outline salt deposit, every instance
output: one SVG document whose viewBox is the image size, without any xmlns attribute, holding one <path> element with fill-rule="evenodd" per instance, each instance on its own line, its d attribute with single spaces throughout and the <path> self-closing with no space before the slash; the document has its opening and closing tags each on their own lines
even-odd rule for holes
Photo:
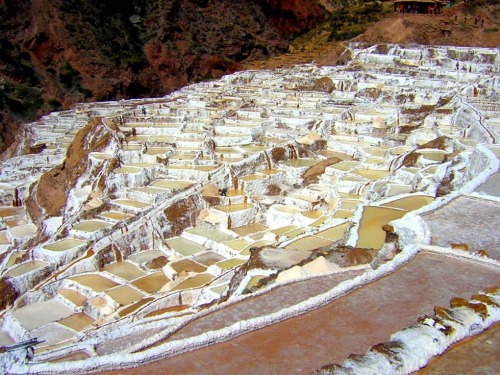
<svg viewBox="0 0 500 375">
<path fill-rule="evenodd" d="M 16 362 L 10 354 L 1 354 L 2 370 L 14 373 L 63 373 L 127 367 L 210 345 L 317 308 L 399 268 L 431 243 L 432 232 L 422 217 L 463 195 L 495 205 L 490 189 L 473 192 L 499 170 L 498 154 L 490 145 L 498 142 L 498 108 L 490 104 L 499 96 L 498 81 L 492 74 L 499 66 L 487 54 L 499 54 L 499 50 L 474 49 L 475 79 L 455 72 L 453 56 L 464 52 L 459 47 L 415 47 L 389 46 L 387 51 L 352 44 L 353 62 L 337 67 L 298 66 L 287 69 L 238 72 L 216 81 L 191 85 L 162 98 L 104 103 L 79 104 L 66 113 L 54 113 L 24 127 L 31 129 L 31 139 L 20 139 L 29 147 L 43 142 L 48 146 L 39 154 L 20 154 L 2 161 L 0 172 L 0 244 L 2 277 L 10 276 L 18 297 L 8 302 L 0 318 L 0 332 L 19 342 L 37 335 L 47 340 L 31 362 Z M 371 269 L 366 262 L 353 268 L 365 273 L 314 297 L 275 312 L 237 322 L 231 326 L 185 339 L 162 343 L 173 332 L 180 329 L 189 321 L 294 282 L 347 272 L 327 257 L 339 246 L 378 250 Z M 67 158 L 60 136 L 69 144 L 78 130 L 93 122 L 100 126 L 88 128 L 98 140 L 104 128 L 111 138 L 83 158 L 88 161 L 80 177 L 73 181 L 62 210 L 49 215 L 49 207 L 40 207 L 43 225 L 32 220 L 35 189 L 43 189 L 42 175 Z M 488 305 L 489 319 L 463 316 L 464 325 L 453 338 L 436 337 L 439 326 L 432 321 L 393 336 L 406 345 L 399 365 L 404 373 L 416 370 L 455 341 L 482 330 L 500 319 L 495 309 Z M 349 360 L 342 366 L 362 372 L 367 367 L 391 372 L 392 364 L 377 353 L 368 352 L 362 361 Z M 332 93 L 314 90 L 314 82 L 326 78 L 336 83 Z M 84 360 L 57 362 L 53 359 L 86 352 Z M 498 261 L 470 254 L 477 261 L 498 269 Z M 412 341 L 430 348 L 415 358 L 419 349 Z M 380 100 L 366 95 L 367 90 L 380 92 Z M 149 337 L 139 334 L 145 329 L 157 332 Z M 88 350 L 100 345 L 110 347 L 105 351 Z M 113 345 L 127 337 L 127 346 Z M 168 313 L 169 320 L 155 319 Z M 483 89 L 471 90 L 472 82 Z"/>
</svg>

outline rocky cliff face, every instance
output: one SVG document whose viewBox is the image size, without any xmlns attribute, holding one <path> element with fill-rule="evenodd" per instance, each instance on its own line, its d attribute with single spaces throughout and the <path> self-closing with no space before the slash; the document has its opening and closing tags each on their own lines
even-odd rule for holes
<svg viewBox="0 0 500 375">
<path fill-rule="evenodd" d="M 241 63 L 280 54 L 287 49 L 287 40 L 292 36 L 305 32 L 323 19 L 324 10 L 316 0 L 133 0 L 112 0 L 106 1 L 84 0 L 0 0 L 0 104 L 0 152 L 12 142 L 17 124 L 31 120 L 46 112 L 67 108 L 74 102 L 111 100 L 134 97 L 159 96 L 195 81 L 214 78 L 238 69 Z"/>
</svg>

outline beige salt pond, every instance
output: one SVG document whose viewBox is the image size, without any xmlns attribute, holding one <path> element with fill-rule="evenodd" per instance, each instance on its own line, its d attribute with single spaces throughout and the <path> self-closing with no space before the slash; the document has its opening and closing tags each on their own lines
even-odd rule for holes
<svg viewBox="0 0 500 375">
<path fill-rule="evenodd" d="M 305 227 L 298 227 L 298 228 L 285 232 L 282 235 L 290 239 L 295 238 L 305 233 L 306 229 Z"/>
<path fill-rule="evenodd" d="M 114 172 L 116 174 L 134 174 L 141 173 L 143 170 L 144 169 L 139 167 L 133 166 L 126 166 L 124 167 L 120 167 L 115 169 Z"/>
<path fill-rule="evenodd" d="M 370 146 L 366 146 L 362 148 L 366 152 L 374 156 L 381 157 L 383 157 L 385 154 L 387 150 L 387 148 L 381 147 Z"/>
<path fill-rule="evenodd" d="M 390 172 L 386 170 L 380 170 L 364 168 L 358 168 L 351 172 L 352 173 L 353 173 L 371 180 L 377 180 L 386 177 Z"/>
<path fill-rule="evenodd" d="M 223 212 L 228 213 L 236 212 L 245 210 L 255 207 L 251 204 L 247 203 L 239 203 L 239 204 L 219 206 L 216 206 L 213 208 Z"/>
<path fill-rule="evenodd" d="M 129 315 L 133 313 L 142 307 L 153 301 L 155 299 L 152 297 L 147 297 L 128 306 L 120 310 L 118 313 L 119 316 L 122 317 Z"/>
<path fill-rule="evenodd" d="M 136 253 L 128 257 L 127 260 L 133 262 L 137 264 L 141 264 L 152 260 L 161 256 L 167 256 L 165 255 L 167 254 L 160 250 L 147 250 L 145 251 Z"/>
<path fill-rule="evenodd" d="M 68 317 L 74 313 L 73 309 L 71 308 L 63 302 L 56 299 L 30 304 L 15 310 L 12 314 L 21 324 L 26 330 L 31 331 L 42 326 Z"/>
<path fill-rule="evenodd" d="M 17 238 L 29 238 L 35 236 L 37 232 L 37 227 L 33 224 L 23 224 L 25 225 L 20 225 L 11 227 L 9 230 L 11 236 Z"/>
<path fill-rule="evenodd" d="M 4 231 L 0 231 L 0 245 L 10 245 L 10 241 L 7 237 L 7 232 L 5 229 Z"/>
<path fill-rule="evenodd" d="M 319 219 L 323 214 L 321 211 L 317 210 L 310 210 L 308 211 L 302 211 L 301 214 L 305 217 L 312 219 Z"/>
<path fill-rule="evenodd" d="M 183 281 L 176 286 L 171 291 L 185 290 L 190 289 L 202 287 L 208 283 L 213 280 L 214 276 L 210 274 L 204 273 L 202 274 L 198 274 L 194 276 Z"/>
<path fill-rule="evenodd" d="M 266 226 L 262 224 L 256 223 L 252 223 L 239 227 L 231 228 L 232 231 L 238 235 L 244 237 L 255 233 L 264 232 L 270 229 Z"/>
<path fill-rule="evenodd" d="M 342 161 L 344 162 L 340 162 L 331 166 L 331 168 L 337 169 L 337 170 L 346 172 L 351 170 L 356 167 L 361 163 L 357 161 Z"/>
<path fill-rule="evenodd" d="M 13 344 L 15 343 L 14 339 L 10 336 L 8 332 L 1 330 L 0 331 L 0 347 Z"/>
<path fill-rule="evenodd" d="M 402 217 L 409 211 L 405 210 L 387 207 L 373 206 L 364 206 L 363 211 L 358 230 L 358 238 L 356 246 L 362 248 L 367 248 L 380 249 L 385 239 L 385 231 L 381 228 L 391 221 Z"/>
<path fill-rule="evenodd" d="M 278 228 L 271 230 L 271 233 L 273 233 L 277 235 L 282 235 L 290 231 L 297 229 L 298 227 L 294 225 L 289 225 L 287 226 Z"/>
<path fill-rule="evenodd" d="M 292 242 L 285 246 L 285 249 L 293 249 L 303 251 L 308 251 L 323 247 L 330 246 L 333 242 L 333 241 L 317 236 L 313 235 L 304 237 Z"/>
<path fill-rule="evenodd" d="M 136 289 L 128 285 L 123 285 L 107 290 L 106 293 L 108 295 L 114 300 L 121 305 L 125 306 L 140 300 L 144 298 L 144 294 L 143 294 Z"/>
<path fill-rule="evenodd" d="M 257 173 L 262 174 L 268 176 L 274 175 L 280 173 L 284 172 L 283 171 L 278 169 L 261 169 L 263 170 L 258 170 Z"/>
<path fill-rule="evenodd" d="M 147 293 L 155 293 L 159 291 L 162 287 L 170 281 L 163 272 L 157 272 L 140 278 L 132 282 L 132 284 L 141 290 Z"/>
<path fill-rule="evenodd" d="M 134 216 L 135 215 L 133 215 L 118 211 L 108 211 L 101 214 L 99 215 L 104 218 L 113 220 L 117 221 L 126 220 Z"/>
<path fill-rule="evenodd" d="M 261 174 L 262 175 L 249 175 L 240 177 L 239 180 L 245 182 L 249 182 L 253 181 L 262 180 L 266 179 L 266 176 Z"/>
<path fill-rule="evenodd" d="M 434 201 L 434 197 L 427 195 L 417 194 L 413 194 L 413 195 L 393 200 L 393 201 L 380 205 L 384 207 L 397 208 L 402 209 L 410 211 L 416 210 L 420 208 L 433 202 Z"/>
<path fill-rule="evenodd" d="M 241 265 L 242 263 L 243 265 L 246 261 L 245 259 L 233 258 L 232 259 L 228 259 L 220 262 L 216 264 L 221 270 L 226 270 L 234 268 Z"/>
<path fill-rule="evenodd" d="M 195 242 L 186 239 L 181 237 L 174 237 L 176 238 L 167 239 L 166 242 L 169 247 L 176 252 L 184 256 L 189 256 L 206 250 L 205 247 Z"/>
<path fill-rule="evenodd" d="M 83 304 L 87 299 L 88 298 L 77 291 L 73 289 L 67 289 L 63 288 L 58 291 L 58 295 L 59 294 L 71 302 L 76 306 L 79 307 L 83 306 Z"/>
<path fill-rule="evenodd" d="M 178 274 L 182 272 L 189 272 L 200 273 L 206 271 L 207 267 L 203 265 L 202 265 L 195 261 L 190 259 L 184 259 L 174 262 L 170 263 L 170 267 Z"/>
<path fill-rule="evenodd" d="M 186 232 L 190 234 L 201 236 L 211 240 L 215 242 L 220 243 L 225 241 L 229 241 L 234 239 L 235 238 L 225 233 L 218 230 L 208 230 L 201 227 L 194 227 L 196 228 L 187 229 Z"/>
<path fill-rule="evenodd" d="M 290 159 L 283 162 L 284 165 L 291 167 L 299 168 L 304 167 L 308 167 L 316 164 L 320 161 L 319 159 L 309 158 L 299 158 L 295 159 Z"/>
<path fill-rule="evenodd" d="M 147 204 L 149 203 L 137 201 L 126 199 L 117 199 L 112 201 L 114 203 L 122 206 L 129 207 L 137 209 L 143 209 L 151 205 Z"/>
<path fill-rule="evenodd" d="M 61 252 L 76 248 L 86 244 L 86 242 L 84 241 L 79 240 L 70 238 L 67 238 L 60 241 L 49 244 L 43 246 L 43 249 L 52 251 L 57 252 Z"/>
<path fill-rule="evenodd" d="M 195 260 L 195 261 L 208 267 L 221 261 L 226 259 L 225 257 L 221 255 L 214 252 L 208 251 L 197 255 L 192 259 Z"/>
<path fill-rule="evenodd" d="M 240 252 L 250 244 L 251 243 L 243 239 L 235 239 L 230 241 L 225 241 L 224 244 L 230 248 L 236 251 Z"/>
<path fill-rule="evenodd" d="M 334 242 L 339 240 L 342 239 L 346 231 L 349 227 L 350 226 L 350 222 L 345 222 L 347 223 L 342 224 L 317 232 L 316 235 L 317 236 Z"/>
<path fill-rule="evenodd" d="M 250 255 L 250 250 L 253 248 L 257 248 L 271 245 L 275 243 L 274 241 L 266 240 L 258 240 L 251 244 L 242 251 L 241 250 L 240 255 L 246 256 Z"/>
<path fill-rule="evenodd" d="M 2 206 L 4 207 L 0 207 L 0 217 L 3 218 L 15 216 L 24 216 L 24 209 L 21 207 L 16 207 Z"/>
<path fill-rule="evenodd" d="M 361 200 L 353 199 L 341 199 L 340 204 L 340 209 L 345 210 L 355 210 L 362 202 Z"/>
<path fill-rule="evenodd" d="M 62 319 L 57 322 L 62 325 L 72 329 L 78 332 L 80 332 L 90 327 L 94 321 L 92 317 L 83 312 L 78 313 Z"/>
<path fill-rule="evenodd" d="M 97 152 L 91 152 L 90 155 L 93 158 L 100 160 L 110 160 L 114 158 L 114 156 L 110 154 Z"/>
<path fill-rule="evenodd" d="M 6 269 L 13 266 L 19 258 L 22 258 L 25 253 L 26 255 L 26 251 L 15 251 L 11 253 L 6 265 L 5 266 Z"/>
<path fill-rule="evenodd" d="M 166 189 L 170 189 L 175 190 L 184 189 L 193 185 L 194 184 L 193 182 L 177 180 L 158 180 L 151 184 L 152 187 Z"/>
<path fill-rule="evenodd" d="M 188 309 L 191 308 L 191 305 L 177 305 L 173 306 L 167 307 L 153 311 L 145 315 L 144 318 L 148 318 L 157 316 L 170 313 L 175 313 L 183 311 Z"/>
<path fill-rule="evenodd" d="M 73 226 L 73 229 L 85 232 L 95 232 L 104 229 L 109 228 L 113 226 L 113 224 L 104 221 L 96 220 L 89 220 L 87 221 L 83 221 L 80 223 Z"/>
<path fill-rule="evenodd" d="M 119 277 L 125 280 L 130 281 L 136 279 L 145 275 L 144 271 L 143 271 L 135 265 L 132 264 L 125 261 L 126 262 L 116 262 L 106 266 L 103 270 L 114 275 Z"/>
<path fill-rule="evenodd" d="M 36 260 L 32 260 L 34 261 L 29 261 L 21 264 L 10 270 L 5 274 L 6 276 L 15 277 L 23 275 L 29 272 L 31 272 L 42 268 L 48 265 L 49 265 L 49 263 L 42 261 Z"/>
<path fill-rule="evenodd" d="M 333 217 L 337 219 L 346 219 L 351 218 L 354 214 L 354 210 L 349 210 L 339 209 L 334 213 Z"/>
<path fill-rule="evenodd" d="M 83 274 L 85 275 L 80 275 L 69 277 L 68 279 L 75 282 L 88 287 L 97 292 L 102 292 L 120 285 L 120 284 L 114 281 L 99 274 Z"/>
</svg>

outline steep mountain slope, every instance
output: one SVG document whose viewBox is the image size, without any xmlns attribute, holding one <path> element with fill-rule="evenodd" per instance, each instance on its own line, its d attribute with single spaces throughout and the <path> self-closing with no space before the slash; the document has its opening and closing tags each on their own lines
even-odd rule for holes
<svg viewBox="0 0 500 375">
<path fill-rule="evenodd" d="M 286 51 L 288 39 L 312 28 L 323 20 L 325 10 L 317 0 L 152 0 L 111 0 L 107 1 L 85 0 L 36 0 L 26 1 L 0 0 L 0 103 L 0 152 L 12 142 L 17 124 L 31 120 L 48 111 L 64 109 L 76 102 L 162 95 L 194 81 L 213 78 L 237 69 L 242 62 L 266 58 Z"/>
</svg>

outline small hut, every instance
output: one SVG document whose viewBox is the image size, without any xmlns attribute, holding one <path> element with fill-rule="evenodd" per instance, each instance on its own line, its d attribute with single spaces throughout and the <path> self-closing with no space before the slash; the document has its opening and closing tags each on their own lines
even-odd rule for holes
<svg viewBox="0 0 500 375">
<path fill-rule="evenodd" d="M 435 0 L 394 0 L 394 12 L 401 13 L 408 13 L 431 14 L 440 14 L 441 10 L 447 3 L 443 1 Z"/>
</svg>

